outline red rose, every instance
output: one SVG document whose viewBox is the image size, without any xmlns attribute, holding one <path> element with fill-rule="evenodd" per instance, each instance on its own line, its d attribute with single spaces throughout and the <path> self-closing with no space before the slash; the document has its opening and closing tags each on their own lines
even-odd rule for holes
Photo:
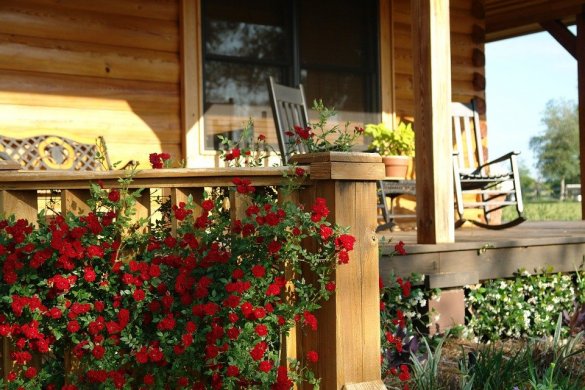
<svg viewBox="0 0 585 390">
<path fill-rule="evenodd" d="M 250 352 L 250 356 L 256 361 L 260 360 L 263 356 L 266 350 L 267 350 L 267 346 L 266 342 L 262 341 L 258 343 L 257 343 Z"/>
<path fill-rule="evenodd" d="M 263 324 L 260 324 L 255 327 L 255 331 L 258 336 L 263 337 L 267 335 L 268 334 L 268 330 L 267 326 Z"/>
<path fill-rule="evenodd" d="M 145 294 L 144 290 L 140 289 L 136 289 L 133 294 L 133 297 L 136 302 L 139 302 L 145 299 Z"/>
<path fill-rule="evenodd" d="M 164 359 L 164 355 L 161 349 L 159 348 L 153 348 L 148 354 L 149 357 L 151 361 L 155 362 L 159 362 Z"/>
<path fill-rule="evenodd" d="M 238 328 L 232 327 L 231 327 L 227 329 L 227 336 L 232 340 L 236 340 L 239 336 L 241 332 Z"/>
<path fill-rule="evenodd" d="M 407 253 L 405 249 L 404 248 L 404 243 L 403 241 L 399 241 L 395 246 L 394 249 L 397 254 L 402 255 L 406 255 Z"/>
<path fill-rule="evenodd" d="M 410 375 L 408 367 L 409 366 L 403 365 L 400 366 L 400 372 L 398 376 L 401 381 L 407 381 L 410 379 Z"/>
<path fill-rule="evenodd" d="M 30 367 L 25 371 L 24 375 L 27 379 L 31 379 L 35 377 L 37 374 L 37 369 L 34 367 Z"/>
<path fill-rule="evenodd" d="M 76 333 L 78 330 L 79 332 L 80 327 L 79 323 L 75 320 L 71 320 L 73 321 L 69 321 L 67 325 L 67 330 L 71 333 Z"/>
<path fill-rule="evenodd" d="M 254 317 L 257 319 L 261 319 L 265 317 L 266 315 L 266 311 L 265 309 L 261 307 L 258 307 L 253 310 Z"/>
<path fill-rule="evenodd" d="M 274 254 L 278 253 L 282 247 L 282 245 L 280 242 L 276 241 L 271 241 L 268 245 L 268 249 L 269 253 Z"/>
<path fill-rule="evenodd" d="M 149 156 L 149 160 L 153 169 L 159 169 L 163 168 L 163 164 L 159 156 L 159 154 L 155 153 L 150 153 Z"/>
<path fill-rule="evenodd" d="M 97 359 L 99 360 L 102 359 L 105 353 L 105 349 L 103 346 L 99 345 L 95 345 L 92 351 L 92 355 Z"/>
<path fill-rule="evenodd" d="M 96 245 L 90 245 L 87 249 L 87 255 L 90 257 L 100 257 L 100 258 L 104 256 L 104 252 L 102 248 Z"/>
<path fill-rule="evenodd" d="M 108 199 L 112 202 L 118 202 L 120 199 L 120 192 L 117 190 L 116 189 L 112 189 L 108 195 Z"/>
<path fill-rule="evenodd" d="M 191 321 L 188 321 L 185 326 L 185 330 L 190 333 L 194 333 L 196 331 L 197 327 L 195 323 Z"/>
<path fill-rule="evenodd" d="M 327 241 L 331 236 L 333 233 L 333 229 L 330 227 L 326 225 L 321 225 L 320 228 L 320 234 L 321 238 L 323 241 Z"/>
<path fill-rule="evenodd" d="M 229 377 L 237 377 L 239 374 L 239 369 L 238 367 L 233 365 L 230 365 L 227 367 L 226 374 Z"/>
<path fill-rule="evenodd" d="M 341 234 L 336 240 L 336 246 L 341 247 L 347 251 L 349 251 L 353 250 L 354 244 L 356 240 L 354 236 L 346 234 Z"/>
<path fill-rule="evenodd" d="M 94 304 L 94 310 L 98 312 L 102 312 L 105 308 L 105 305 L 103 301 L 95 301 Z"/>
<path fill-rule="evenodd" d="M 317 352 L 312 350 L 308 352 L 307 353 L 307 358 L 310 362 L 315 363 L 318 361 L 319 357 Z"/>
<path fill-rule="evenodd" d="M 155 380 L 154 375 L 152 374 L 145 374 L 143 378 L 143 383 L 147 385 L 153 385 Z"/>
<path fill-rule="evenodd" d="M 267 360 L 263 360 L 265 361 L 260 362 L 259 366 L 259 370 L 266 373 L 270 371 L 272 367 L 272 361 Z"/>
<path fill-rule="evenodd" d="M 260 278 L 264 277 L 266 272 L 265 268 L 261 265 L 256 265 L 252 267 L 252 273 L 256 278 Z"/>
<path fill-rule="evenodd" d="M 273 283 L 268 286 L 266 293 L 267 296 L 275 296 L 279 295 L 281 291 L 281 287 L 277 284 Z"/>
<path fill-rule="evenodd" d="M 338 263 L 341 264 L 347 264 L 349 261 L 349 256 L 347 252 L 348 251 L 343 250 L 339 252 L 338 257 Z"/>
<path fill-rule="evenodd" d="M 203 201 L 201 205 L 203 209 L 203 210 L 208 212 L 212 210 L 214 206 L 213 200 L 207 199 Z"/>
<path fill-rule="evenodd" d="M 88 282 L 89 283 L 94 282 L 96 278 L 96 274 L 93 268 L 89 266 L 84 268 L 84 280 Z"/>
<path fill-rule="evenodd" d="M 316 331 L 318 327 L 317 322 L 317 318 L 311 313 L 307 311 L 306 310 L 303 314 L 304 320 L 304 324 L 308 326 L 314 331 Z"/>
<path fill-rule="evenodd" d="M 137 362 L 143 364 L 144 364 L 148 362 L 148 353 L 146 347 L 142 347 L 136 354 L 135 357 Z"/>
</svg>

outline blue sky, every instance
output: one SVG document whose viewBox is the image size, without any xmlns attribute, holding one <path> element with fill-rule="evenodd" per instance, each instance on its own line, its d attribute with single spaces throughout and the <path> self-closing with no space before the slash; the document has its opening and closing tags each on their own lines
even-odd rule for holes
<svg viewBox="0 0 585 390">
<path fill-rule="evenodd" d="M 549 100 L 563 98 L 577 102 L 577 61 L 547 33 L 543 32 L 522 37 L 509 39 L 487 44 L 485 49 L 486 55 L 486 93 L 488 136 L 488 144 L 491 159 L 512 150 L 517 150 L 521 152 L 520 158 L 536 176 L 533 156 L 529 148 L 530 137 L 542 133 L 545 128 L 541 121 L 546 104 Z"/>
</svg>

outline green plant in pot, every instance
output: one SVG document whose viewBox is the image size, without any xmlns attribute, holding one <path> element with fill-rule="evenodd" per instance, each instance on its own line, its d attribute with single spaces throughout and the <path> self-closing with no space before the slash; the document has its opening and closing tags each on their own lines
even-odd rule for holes
<svg viewBox="0 0 585 390">
<path fill-rule="evenodd" d="M 381 155 L 386 166 L 386 177 L 397 177 L 404 178 L 406 176 L 410 162 L 414 154 L 415 147 L 414 134 L 411 123 L 406 123 L 401 121 L 394 129 L 387 127 L 384 123 L 374 124 L 367 124 L 365 130 L 364 134 L 372 139 L 369 150 L 377 152 Z"/>
</svg>

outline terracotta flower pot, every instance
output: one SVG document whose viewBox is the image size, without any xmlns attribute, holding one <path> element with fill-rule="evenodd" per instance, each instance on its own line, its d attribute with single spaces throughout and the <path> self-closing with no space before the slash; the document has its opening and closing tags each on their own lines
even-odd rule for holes
<svg viewBox="0 0 585 390">
<path fill-rule="evenodd" d="M 407 173 L 409 164 L 411 157 L 407 156 L 389 156 L 381 158 L 385 165 L 385 171 L 386 177 L 399 178 L 406 178 Z"/>
</svg>

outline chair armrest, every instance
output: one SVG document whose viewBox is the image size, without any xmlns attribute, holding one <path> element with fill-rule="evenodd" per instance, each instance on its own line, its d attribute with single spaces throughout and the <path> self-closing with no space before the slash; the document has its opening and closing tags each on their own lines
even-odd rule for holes
<svg viewBox="0 0 585 390">
<path fill-rule="evenodd" d="M 491 165 L 509 160 L 511 160 L 512 155 L 513 156 L 517 156 L 521 153 L 517 151 L 513 151 L 494 159 L 487 162 L 486 162 L 477 168 L 474 172 L 476 173 L 481 172 L 482 169 Z"/>
</svg>

